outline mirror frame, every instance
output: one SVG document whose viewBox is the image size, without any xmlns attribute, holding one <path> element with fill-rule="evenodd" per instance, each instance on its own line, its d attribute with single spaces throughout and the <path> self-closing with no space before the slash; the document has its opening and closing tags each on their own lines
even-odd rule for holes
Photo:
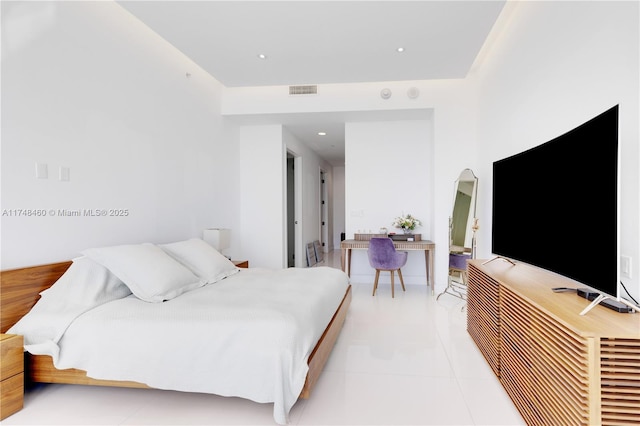
<svg viewBox="0 0 640 426">
<path fill-rule="evenodd" d="M 458 253 L 471 254 L 471 258 L 475 258 L 475 234 L 478 228 L 476 213 L 477 197 L 478 179 L 470 168 L 466 168 L 460 174 L 454 185 L 453 208 L 452 206 L 451 215 L 449 219 L 449 253 Z M 465 231 L 465 242 L 463 246 L 453 244 L 454 226 L 453 219 L 456 215 L 456 203 L 458 196 L 459 189 L 464 185 L 468 185 L 470 182 L 472 184 L 471 191 L 471 197 Z M 466 245 L 468 241 L 469 246 Z"/>
</svg>

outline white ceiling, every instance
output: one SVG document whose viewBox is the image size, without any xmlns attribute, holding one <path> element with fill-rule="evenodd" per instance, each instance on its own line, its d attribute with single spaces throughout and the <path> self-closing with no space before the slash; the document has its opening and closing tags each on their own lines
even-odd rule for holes
<svg viewBox="0 0 640 426">
<path fill-rule="evenodd" d="M 203 1 L 119 1 L 117 2 L 227 87 L 345 83 L 465 78 L 505 3 L 505 0 L 485 1 L 306 1 L 220 1 L 207 0 Z M 310 146 L 334 165 L 344 164 L 344 117 L 338 114 L 296 114 L 270 118 L 277 119 L 292 133 Z M 329 134 L 321 140 L 316 136 L 321 129 Z M 267 59 L 259 59 L 258 54 L 265 54 Z"/>
</svg>

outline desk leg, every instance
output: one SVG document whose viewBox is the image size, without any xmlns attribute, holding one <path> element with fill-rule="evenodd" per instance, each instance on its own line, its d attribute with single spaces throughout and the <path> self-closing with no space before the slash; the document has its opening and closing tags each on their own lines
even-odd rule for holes
<svg viewBox="0 0 640 426">
<path fill-rule="evenodd" d="M 342 248 L 341 251 L 341 267 L 343 272 L 346 272 L 349 277 L 350 277 L 351 262 L 351 249 L 347 248 Z"/>
<path fill-rule="evenodd" d="M 434 268 L 435 260 L 435 254 L 432 249 L 429 252 L 430 276 L 430 280 L 432 293 L 433 296 L 435 293 L 435 276 L 434 278 L 435 270 L 435 266 Z"/>
<path fill-rule="evenodd" d="M 431 294 L 434 295 L 435 291 L 434 289 L 433 272 L 434 267 L 433 262 L 433 255 L 430 250 L 425 250 L 425 261 L 426 269 L 427 285 L 431 290 Z"/>
<path fill-rule="evenodd" d="M 341 268 L 343 272 L 346 272 L 346 268 L 345 270 L 346 264 L 346 254 L 347 250 L 346 248 L 342 248 L 341 251 Z"/>
</svg>

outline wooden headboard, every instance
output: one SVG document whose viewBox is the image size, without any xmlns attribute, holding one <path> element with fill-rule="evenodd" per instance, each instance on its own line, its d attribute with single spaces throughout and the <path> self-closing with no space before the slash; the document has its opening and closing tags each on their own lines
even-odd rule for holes
<svg viewBox="0 0 640 426">
<path fill-rule="evenodd" d="M 23 268 L 1 271 L 0 276 L 0 332 L 4 333 L 29 311 L 39 298 L 39 293 L 48 288 L 60 278 L 73 262 L 70 261 Z"/>
</svg>

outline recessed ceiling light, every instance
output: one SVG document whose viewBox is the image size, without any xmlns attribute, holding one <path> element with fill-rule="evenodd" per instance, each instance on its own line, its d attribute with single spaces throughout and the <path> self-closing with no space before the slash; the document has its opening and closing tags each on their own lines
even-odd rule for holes
<svg viewBox="0 0 640 426">
<path fill-rule="evenodd" d="M 321 136 L 326 136 L 326 132 L 318 132 L 318 135 Z"/>
<path fill-rule="evenodd" d="M 397 50 L 397 52 L 404 52 L 404 48 L 403 47 L 399 47 L 395 50 Z"/>
<path fill-rule="evenodd" d="M 268 57 L 264 54 L 259 54 L 257 55 L 259 59 L 263 59 L 263 60 L 267 58 Z"/>
</svg>

